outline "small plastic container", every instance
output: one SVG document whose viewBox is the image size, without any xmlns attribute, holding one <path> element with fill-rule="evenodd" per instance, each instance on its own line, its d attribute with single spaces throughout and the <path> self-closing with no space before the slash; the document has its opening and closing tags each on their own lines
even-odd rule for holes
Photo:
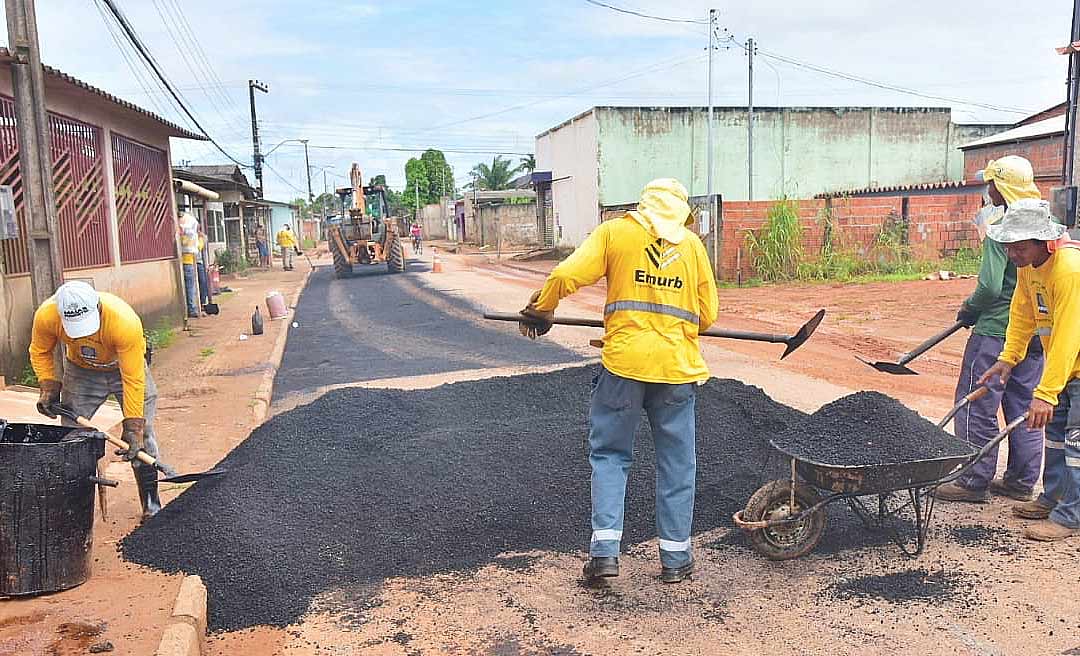
<svg viewBox="0 0 1080 656">
<path fill-rule="evenodd" d="M 265 299 L 268 309 L 268 313 L 271 320 L 281 319 L 286 317 L 288 313 L 287 305 L 283 296 L 280 292 L 272 291 L 267 294 Z"/>
</svg>

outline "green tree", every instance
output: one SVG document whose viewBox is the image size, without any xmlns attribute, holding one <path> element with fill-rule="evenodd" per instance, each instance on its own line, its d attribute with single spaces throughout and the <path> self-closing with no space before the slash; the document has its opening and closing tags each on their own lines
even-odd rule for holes
<svg viewBox="0 0 1080 656">
<path fill-rule="evenodd" d="M 499 190 L 508 189 L 516 174 L 521 170 L 522 166 L 512 167 L 512 161 L 495 155 L 490 166 L 484 163 L 477 164 L 470 172 L 471 179 L 470 188 L 484 190 Z"/>
<path fill-rule="evenodd" d="M 454 185 L 453 171 L 446 161 L 445 156 L 440 150 L 428 149 L 418 158 L 410 158 L 405 166 L 406 182 L 405 187 L 399 199 L 406 212 L 414 212 L 416 207 L 438 202 L 441 195 L 453 195 Z"/>
<path fill-rule="evenodd" d="M 442 195 L 453 196 L 454 182 L 453 170 L 446 161 L 445 155 L 437 149 L 428 149 L 422 154 L 420 159 L 424 163 L 428 176 L 429 185 L 427 189 L 421 189 L 422 199 L 430 203 L 437 203 Z"/>
<path fill-rule="evenodd" d="M 530 154 L 520 160 L 519 170 L 526 171 L 531 173 L 535 170 L 536 166 L 535 157 L 533 154 Z"/>
</svg>

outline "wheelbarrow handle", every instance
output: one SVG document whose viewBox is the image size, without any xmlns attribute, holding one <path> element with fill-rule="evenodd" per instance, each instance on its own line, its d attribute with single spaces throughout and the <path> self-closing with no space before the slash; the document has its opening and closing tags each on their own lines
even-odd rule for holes
<svg viewBox="0 0 1080 656">
<path fill-rule="evenodd" d="M 954 481 L 969 470 L 993 449 L 997 447 L 1012 431 L 1026 421 L 1029 413 L 1025 412 L 1003 428 L 997 435 L 984 445 L 972 459 L 953 473 L 935 482 L 935 487 Z"/>
<path fill-rule="evenodd" d="M 943 418 L 937 425 L 940 428 L 944 428 L 951 419 L 961 410 L 970 403 L 983 397 L 990 391 L 988 386 L 983 385 L 977 388 L 963 397 Z"/>
</svg>

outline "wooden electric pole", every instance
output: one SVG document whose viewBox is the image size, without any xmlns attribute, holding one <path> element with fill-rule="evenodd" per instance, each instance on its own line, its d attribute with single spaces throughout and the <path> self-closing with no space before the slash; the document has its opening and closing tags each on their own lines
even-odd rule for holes
<svg viewBox="0 0 1080 656">
<path fill-rule="evenodd" d="M 32 293 L 36 307 L 51 296 L 62 282 L 62 263 L 59 246 L 59 231 L 53 186 L 49 131 L 45 104 L 43 71 L 40 59 L 34 0 L 6 0 L 6 20 L 12 58 L 11 62 L 24 211 L 28 228 L 27 241 Z"/>
</svg>

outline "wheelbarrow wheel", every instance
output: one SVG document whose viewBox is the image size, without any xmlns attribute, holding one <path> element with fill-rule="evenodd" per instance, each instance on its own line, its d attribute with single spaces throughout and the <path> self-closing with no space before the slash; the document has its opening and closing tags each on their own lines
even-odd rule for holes
<svg viewBox="0 0 1080 656">
<path fill-rule="evenodd" d="M 806 517 L 792 523 L 751 530 L 749 535 L 753 548 L 771 560 L 786 560 L 801 557 L 815 548 L 822 536 L 826 522 L 826 515 L 823 507 Z M 797 485 L 795 491 L 795 507 L 791 508 L 791 480 L 777 480 L 764 485 L 752 495 L 741 517 L 748 521 L 761 521 L 783 519 L 798 514 L 818 503 L 820 499 L 816 491 L 808 485 Z"/>
</svg>

